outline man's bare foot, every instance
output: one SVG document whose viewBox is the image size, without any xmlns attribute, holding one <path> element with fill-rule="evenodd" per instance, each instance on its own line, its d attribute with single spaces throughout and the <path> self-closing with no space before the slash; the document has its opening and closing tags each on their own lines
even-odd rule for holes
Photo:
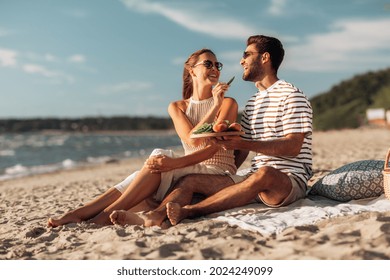
<svg viewBox="0 0 390 280">
<path fill-rule="evenodd" d="M 141 212 L 139 213 L 135 213 L 130 211 L 120 210 L 114 210 L 110 216 L 110 219 L 113 224 L 125 226 L 126 225 L 144 225 L 145 221 Z"/>
<path fill-rule="evenodd" d="M 54 228 L 63 225 L 71 223 L 79 223 L 82 221 L 79 217 L 69 214 L 67 214 L 62 217 L 58 219 L 53 218 L 49 218 L 48 220 L 47 227 L 52 227 Z"/>
<path fill-rule="evenodd" d="M 166 203 L 167 213 L 168 218 L 172 225 L 177 225 L 181 220 L 185 219 L 188 215 L 187 211 L 186 209 L 181 207 L 180 204 L 171 202 Z"/>
</svg>

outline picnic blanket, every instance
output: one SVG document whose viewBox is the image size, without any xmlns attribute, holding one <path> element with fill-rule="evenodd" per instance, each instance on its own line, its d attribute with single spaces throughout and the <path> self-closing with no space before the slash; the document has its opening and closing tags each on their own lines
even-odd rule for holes
<svg viewBox="0 0 390 280">
<path fill-rule="evenodd" d="M 263 204 L 250 204 L 246 206 L 225 211 L 210 215 L 214 219 L 227 222 L 231 225 L 239 226 L 244 229 L 258 232 L 264 235 L 270 235 L 274 233 L 279 233 L 288 228 L 298 226 L 311 225 L 323 220 L 340 216 L 352 215 L 369 211 L 385 212 L 390 210 L 390 200 L 386 199 L 384 195 L 379 197 L 368 199 L 354 200 L 347 202 L 340 202 L 320 196 L 309 196 L 285 207 L 277 208 L 271 208 Z"/>
</svg>

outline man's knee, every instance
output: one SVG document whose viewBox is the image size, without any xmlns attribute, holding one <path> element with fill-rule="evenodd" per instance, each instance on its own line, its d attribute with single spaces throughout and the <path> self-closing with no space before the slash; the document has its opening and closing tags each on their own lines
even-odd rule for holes
<svg viewBox="0 0 390 280">
<path fill-rule="evenodd" d="M 272 167 L 268 166 L 264 166 L 264 167 L 259 168 L 256 172 L 251 175 L 252 177 L 253 175 L 257 182 L 258 181 L 259 181 L 274 177 L 280 175 L 280 171 Z"/>
<path fill-rule="evenodd" d="M 264 166 L 259 169 L 254 173 L 250 176 L 251 180 L 251 186 L 256 188 L 257 187 L 261 189 L 262 190 L 266 190 L 273 187 L 275 183 L 280 184 L 280 183 L 285 181 L 289 181 L 288 176 L 277 169 L 274 168 L 269 166 Z"/>
</svg>

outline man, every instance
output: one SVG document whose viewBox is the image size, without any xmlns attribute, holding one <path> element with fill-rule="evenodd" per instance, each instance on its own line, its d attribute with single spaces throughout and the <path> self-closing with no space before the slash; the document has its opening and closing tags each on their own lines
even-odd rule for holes
<svg viewBox="0 0 390 280">
<path fill-rule="evenodd" d="M 160 225 L 167 215 L 171 223 L 175 225 L 185 218 L 195 217 L 242 206 L 255 201 L 261 202 L 271 207 L 279 207 L 287 205 L 305 197 L 308 179 L 312 176 L 312 160 L 311 145 L 312 123 L 312 110 L 308 100 L 299 89 L 277 77 L 277 72 L 284 57 L 284 50 L 280 41 L 276 38 L 260 35 L 248 37 L 247 47 L 240 62 L 244 70 L 243 79 L 254 83 L 258 90 L 248 101 L 244 110 L 241 122 L 245 134 L 241 137 L 234 137 L 217 141 L 223 148 L 236 150 L 236 163 L 238 167 L 244 162 L 250 150 L 257 153 L 252 160 L 251 172 L 234 183 L 229 176 L 207 175 L 189 175 L 181 179 L 176 185 L 174 190 L 167 196 L 159 207 L 143 216 L 141 222 L 145 225 Z M 189 205 L 194 192 L 204 194 L 207 198 L 197 204 Z M 126 224 L 126 216 L 115 214 L 111 218 L 113 223 Z"/>
<path fill-rule="evenodd" d="M 248 37 L 247 46 L 240 63 L 244 69 L 243 80 L 254 82 L 259 91 L 249 99 L 246 105 L 241 122 L 245 134 L 241 138 L 237 137 L 218 141 L 226 149 L 238 149 L 236 161 L 240 166 L 250 151 L 257 152 L 252 161 L 251 173 L 241 182 L 233 185 L 228 178 L 219 178 L 215 193 L 199 203 L 192 205 L 180 206 L 184 204 L 168 202 L 167 207 L 167 212 L 170 222 L 174 225 L 184 219 L 212 213 L 246 205 L 256 200 L 272 207 L 279 207 L 288 205 L 306 196 L 308 178 L 312 177 L 312 154 L 311 150 L 312 118 L 312 110 L 308 100 L 299 89 L 277 77 L 277 72 L 284 56 L 284 48 L 278 39 L 261 35 Z M 209 175 L 190 175 L 180 181 L 175 191 L 179 198 L 180 193 L 188 193 L 189 186 L 196 184 L 200 186 L 215 180 Z M 194 192 L 203 191 L 201 187 L 192 186 Z"/>
</svg>

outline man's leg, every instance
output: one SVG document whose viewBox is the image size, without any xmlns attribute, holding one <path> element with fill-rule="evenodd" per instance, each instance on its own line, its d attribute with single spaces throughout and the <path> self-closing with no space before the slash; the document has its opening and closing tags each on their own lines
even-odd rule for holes
<svg viewBox="0 0 390 280">
<path fill-rule="evenodd" d="M 233 180 L 228 176 L 222 175 L 192 174 L 183 177 L 176 183 L 173 190 L 161 203 L 155 210 L 144 213 L 136 213 L 129 211 L 114 211 L 110 217 L 112 222 L 115 224 L 125 225 L 130 224 L 142 224 L 146 226 L 152 226 L 156 225 L 160 226 L 167 217 L 166 203 L 173 202 L 178 205 L 183 206 L 190 204 L 193 197 L 194 193 L 198 193 L 207 197 L 216 193 L 226 187 L 234 184 Z"/>
<path fill-rule="evenodd" d="M 176 203 L 168 203 L 166 206 L 169 219 L 173 225 L 175 225 L 185 218 L 195 217 L 246 205 L 256 198 L 259 194 L 267 204 L 276 205 L 283 201 L 290 193 L 292 186 L 291 181 L 287 175 L 272 167 L 263 167 L 242 182 L 222 189 L 213 195 L 196 204 L 183 206 Z"/>
</svg>

